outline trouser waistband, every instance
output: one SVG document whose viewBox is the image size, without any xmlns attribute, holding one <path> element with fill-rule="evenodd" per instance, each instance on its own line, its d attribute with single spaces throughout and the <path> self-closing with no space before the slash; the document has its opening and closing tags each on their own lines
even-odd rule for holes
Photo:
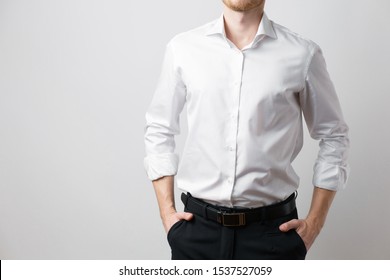
<svg viewBox="0 0 390 280">
<path fill-rule="evenodd" d="M 235 208 L 219 207 L 205 202 L 199 199 L 192 197 L 190 193 L 182 193 L 181 199 L 185 206 L 186 211 L 214 221 L 224 226 L 243 226 L 253 222 L 264 220 L 275 219 L 290 214 L 296 207 L 295 199 L 296 197 L 296 193 L 291 194 L 286 200 L 272 205 L 256 208 L 239 209 Z"/>
</svg>

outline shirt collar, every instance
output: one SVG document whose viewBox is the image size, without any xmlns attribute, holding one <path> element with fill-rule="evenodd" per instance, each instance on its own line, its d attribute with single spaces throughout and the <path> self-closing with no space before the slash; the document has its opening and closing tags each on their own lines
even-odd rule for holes
<svg viewBox="0 0 390 280">
<path fill-rule="evenodd" d="M 272 38 L 277 38 L 276 34 L 273 28 L 272 23 L 268 18 L 265 12 L 264 12 L 256 34 L 255 38 L 259 37 L 260 35 L 264 35 L 268 36 Z M 206 34 L 207 36 L 215 34 L 220 34 L 226 37 L 223 14 L 221 14 L 221 16 L 212 23 L 210 27 L 206 30 Z"/>
</svg>

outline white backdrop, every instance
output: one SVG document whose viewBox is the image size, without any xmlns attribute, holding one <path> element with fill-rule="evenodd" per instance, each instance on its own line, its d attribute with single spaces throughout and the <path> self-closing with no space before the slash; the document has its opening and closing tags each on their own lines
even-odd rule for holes
<svg viewBox="0 0 390 280">
<path fill-rule="evenodd" d="M 144 115 L 153 95 L 160 69 L 165 45 L 173 35 L 217 18 L 222 10 L 221 0 L 197 0 L 146 1 L 118 0 L 0 0 L 0 259 L 168 259 L 170 254 L 159 216 L 153 189 L 143 168 L 144 147 L 143 143 Z M 346 119 L 350 126 L 351 148 L 350 162 L 352 171 L 347 188 L 337 195 L 323 231 L 308 255 L 308 259 L 390 259 L 389 187 L 390 159 L 389 109 L 390 21 L 390 2 L 386 0 L 365 1 L 361 0 L 294 0 L 267 0 L 266 11 L 271 19 L 317 42 L 323 49 L 329 71 L 337 89 Z M 301 216 L 306 215 L 311 194 L 312 167 L 319 145 L 306 134 L 304 148 L 294 165 L 301 178 L 298 202 Z M 182 134 L 176 139 L 179 153 L 185 140 L 186 121 L 183 113 Z"/>
</svg>

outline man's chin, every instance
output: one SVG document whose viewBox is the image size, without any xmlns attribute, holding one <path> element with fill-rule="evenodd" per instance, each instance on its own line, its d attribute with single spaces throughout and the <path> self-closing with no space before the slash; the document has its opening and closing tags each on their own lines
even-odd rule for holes
<svg viewBox="0 0 390 280">
<path fill-rule="evenodd" d="M 262 2 L 256 3 L 258 2 L 254 2 L 248 1 L 244 3 L 238 4 L 230 2 L 232 1 L 227 0 L 223 0 L 223 3 L 230 9 L 237 12 L 247 12 L 258 7 L 262 5 Z"/>
</svg>

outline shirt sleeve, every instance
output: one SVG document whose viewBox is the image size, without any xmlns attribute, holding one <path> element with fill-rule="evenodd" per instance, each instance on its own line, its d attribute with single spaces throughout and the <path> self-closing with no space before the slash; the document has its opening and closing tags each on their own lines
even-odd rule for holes
<svg viewBox="0 0 390 280">
<path fill-rule="evenodd" d="M 322 188 L 335 191 L 345 187 L 349 173 L 349 167 L 347 160 L 349 147 L 348 126 L 344 120 L 340 104 L 333 84 L 330 78 L 326 67 L 326 63 L 319 45 L 314 46 L 307 68 L 304 88 L 300 95 L 300 100 L 305 120 L 312 138 L 320 141 L 319 143 L 320 149 L 316 160 L 314 166 L 313 185 Z"/>
<path fill-rule="evenodd" d="M 166 47 L 161 74 L 151 103 L 146 113 L 146 124 L 144 132 L 145 149 L 146 153 L 144 160 L 144 166 L 149 179 L 154 180 L 165 176 L 176 175 L 178 166 L 179 158 L 175 151 L 175 143 L 174 136 L 180 133 L 180 124 L 179 120 L 180 114 L 184 106 L 186 98 L 186 89 L 182 81 L 179 67 L 176 66 L 175 61 L 174 52 L 170 41 Z"/>
</svg>

